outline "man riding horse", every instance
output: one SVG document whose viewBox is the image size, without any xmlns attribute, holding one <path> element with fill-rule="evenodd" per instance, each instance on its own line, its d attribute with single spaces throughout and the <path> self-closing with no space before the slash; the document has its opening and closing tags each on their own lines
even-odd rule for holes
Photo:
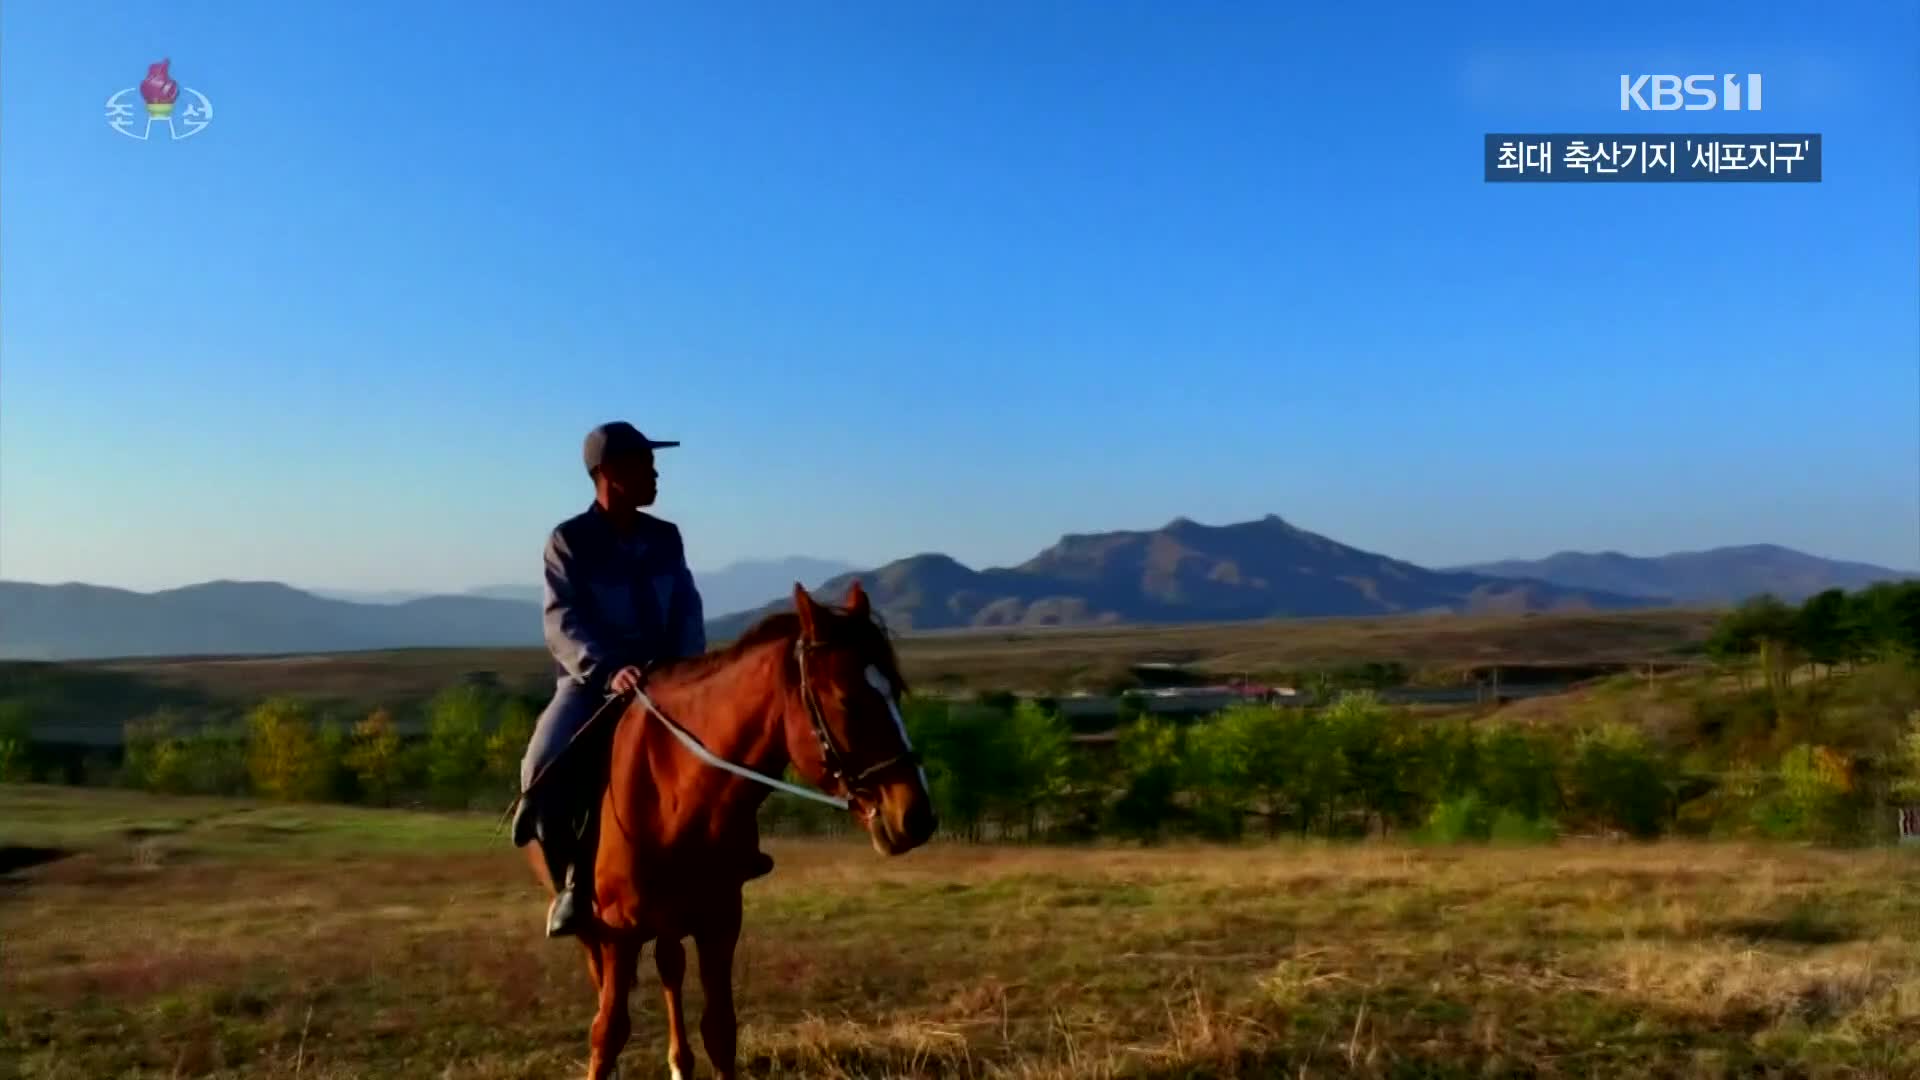
<svg viewBox="0 0 1920 1080">
<path fill-rule="evenodd" d="M 547 933 L 553 937 L 576 935 L 591 922 L 598 808 L 606 780 L 606 759 L 617 710 L 596 721 L 611 696 L 626 696 L 642 686 L 650 665 L 700 654 L 706 649 L 702 602 L 686 562 L 680 533 L 674 525 L 643 512 L 658 496 L 654 450 L 679 444 L 649 439 L 625 421 L 595 427 L 586 438 L 583 457 L 596 494 L 592 506 L 554 528 L 544 549 L 544 639 L 560 670 L 553 699 L 540 716 L 521 765 L 522 800 L 513 825 L 514 844 L 522 847 L 537 836 L 557 892 L 548 910 Z M 742 882 L 767 874 L 773 863 L 755 844 L 752 856 L 737 871 Z"/>
</svg>

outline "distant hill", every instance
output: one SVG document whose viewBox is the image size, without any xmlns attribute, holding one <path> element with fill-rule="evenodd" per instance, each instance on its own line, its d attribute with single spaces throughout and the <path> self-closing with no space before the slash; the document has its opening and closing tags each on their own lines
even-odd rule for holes
<svg viewBox="0 0 1920 1080">
<path fill-rule="evenodd" d="M 1424 612 L 1481 613 L 1644 607 L 1657 601 L 1607 591 L 1494 578 L 1469 572 L 1439 572 L 1337 543 L 1272 516 L 1257 521 L 1212 527 L 1181 518 L 1159 529 L 1068 536 L 1027 562 L 1013 568 L 974 570 L 943 554 L 923 554 L 825 583 L 822 592 L 835 601 L 856 575 L 894 629 L 926 631 L 956 628 L 1229 621 L 1267 618 Z M 715 622 L 715 636 L 731 636 L 760 615 L 787 605 L 785 600 Z"/>
<path fill-rule="evenodd" d="M 476 587 L 466 590 L 463 595 L 520 602 L 529 604 L 540 605 L 544 604 L 544 589 L 540 583 L 521 585 L 497 585 Z"/>
<path fill-rule="evenodd" d="M 14 659 L 61 659 L 94 657 L 315 652 L 406 647 L 539 645 L 542 637 L 537 605 L 475 596 L 432 596 L 399 603 L 361 604 L 325 598 L 278 583 L 218 581 L 150 594 L 81 584 L 45 585 L 0 581 L 0 657 Z"/>
<path fill-rule="evenodd" d="M 796 580 L 811 587 L 855 569 L 852 565 L 836 560 L 797 556 L 778 559 L 739 561 L 717 570 L 694 572 L 705 610 L 709 616 L 719 616 L 760 607 L 779 597 L 789 594 Z"/>
<path fill-rule="evenodd" d="M 1462 567 L 1458 570 L 1497 577 L 1535 579 L 1570 588 L 1603 590 L 1632 596 L 1667 597 L 1683 603 L 1735 603 L 1765 592 L 1795 603 L 1829 588 L 1858 589 L 1879 581 L 1893 581 L 1920 577 L 1920 573 L 1822 558 L 1776 545 L 1747 545 L 1671 554 L 1657 557 L 1636 557 L 1610 551 L 1597 553 L 1561 552 L 1539 560 L 1510 560 Z"/>
<path fill-rule="evenodd" d="M 739 561 L 715 570 L 695 571 L 695 577 L 707 614 L 716 616 L 759 607 L 789 592 L 796 581 L 812 586 L 853 570 L 853 565 L 834 560 L 797 556 L 785 558 Z M 514 600 L 537 605 L 543 603 L 543 586 L 537 582 L 531 584 L 486 586 L 469 590 L 467 595 Z"/>
<path fill-rule="evenodd" d="M 423 598 L 435 594 L 416 590 L 364 590 L 317 588 L 300 590 L 322 598 L 361 604 L 395 604 Z"/>
<path fill-rule="evenodd" d="M 477 588 L 461 595 L 425 595 L 401 592 L 310 592 L 279 583 L 220 581 L 150 593 L 80 584 L 46 585 L 0 581 L 0 659 L 57 659 L 330 652 L 400 648 L 541 646 L 540 585 L 504 585 Z M 845 571 L 845 564 L 807 557 L 741 563 L 697 576 L 709 614 L 717 614 L 761 604 L 790 590 L 794 580 L 815 583 Z"/>
<path fill-rule="evenodd" d="M 1828 560 L 1765 544 L 1652 558 L 1564 553 L 1545 560 L 1434 570 L 1348 546 L 1273 517 L 1217 527 L 1179 518 L 1156 530 L 1070 535 L 1017 567 L 974 570 L 943 554 L 921 554 L 858 574 L 891 625 L 902 630 L 1222 622 L 1309 616 L 1578 611 L 1734 601 L 1766 590 L 1793 601 L 1830 587 L 1852 588 L 1920 574 Z M 541 643 L 538 585 L 503 585 L 454 596 L 401 597 L 376 593 L 380 603 L 353 603 L 273 583 L 220 581 L 152 594 L 75 584 L 53 586 L 0 582 L 0 659 L 39 659 L 321 652 L 426 647 L 538 647 Z M 783 608 L 793 581 L 800 579 L 836 601 L 856 575 L 831 561 L 797 558 L 748 562 L 697 575 L 706 602 L 711 640 L 726 640 L 766 611 Z"/>
</svg>

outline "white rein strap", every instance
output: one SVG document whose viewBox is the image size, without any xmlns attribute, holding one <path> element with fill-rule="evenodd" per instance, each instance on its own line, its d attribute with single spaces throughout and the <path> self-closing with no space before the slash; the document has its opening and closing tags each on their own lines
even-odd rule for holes
<svg viewBox="0 0 1920 1080">
<path fill-rule="evenodd" d="M 718 756 L 705 747 L 692 735 L 666 715 L 643 690 L 637 688 L 632 691 L 637 701 L 697 758 L 706 764 L 777 790 L 843 810 L 850 808 L 847 800 L 778 779 L 734 763 Z"/>
</svg>

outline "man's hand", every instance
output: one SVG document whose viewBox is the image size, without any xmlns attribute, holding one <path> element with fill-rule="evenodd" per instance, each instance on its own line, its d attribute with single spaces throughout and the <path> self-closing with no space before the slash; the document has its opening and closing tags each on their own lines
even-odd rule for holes
<svg viewBox="0 0 1920 1080">
<path fill-rule="evenodd" d="M 612 676 L 609 685 L 614 692 L 623 694 L 638 689 L 644 681 L 644 675 L 641 668 L 637 666 L 627 666 L 620 669 Z"/>
</svg>

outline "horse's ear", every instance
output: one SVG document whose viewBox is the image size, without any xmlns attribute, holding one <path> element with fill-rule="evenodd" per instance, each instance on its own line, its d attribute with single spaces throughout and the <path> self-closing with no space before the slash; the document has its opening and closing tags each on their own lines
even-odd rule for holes
<svg viewBox="0 0 1920 1080">
<path fill-rule="evenodd" d="M 849 586 L 845 606 L 853 616 L 863 620 L 871 620 L 871 611 L 869 599 L 859 580 L 855 579 Z"/>
<path fill-rule="evenodd" d="M 807 592 L 803 585 L 796 582 L 793 596 L 796 613 L 798 614 L 803 641 L 811 642 L 817 640 L 816 630 L 818 618 L 818 605 Z"/>
</svg>

